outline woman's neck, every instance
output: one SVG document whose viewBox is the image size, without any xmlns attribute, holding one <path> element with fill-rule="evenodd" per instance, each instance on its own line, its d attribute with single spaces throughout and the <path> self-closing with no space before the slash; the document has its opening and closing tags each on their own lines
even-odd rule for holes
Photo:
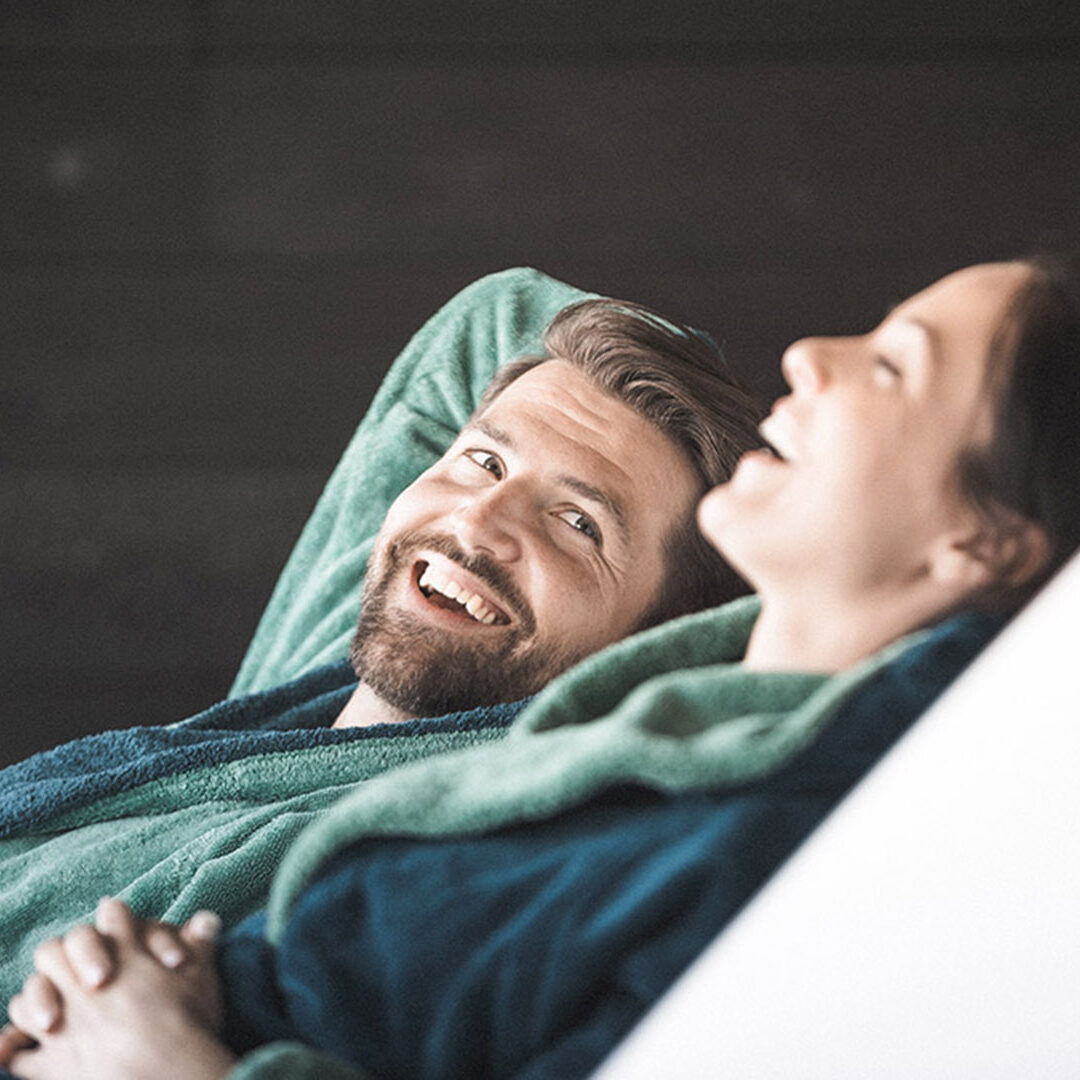
<svg viewBox="0 0 1080 1080">
<path fill-rule="evenodd" d="M 751 633 L 743 665 L 751 670 L 795 671 L 835 673 L 847 669 L 909 632 L 933 623 L 948 613 L 938 596 L 936 604 L 910 594 L 885 596 L 862 594 L 857 602 L 846 601 L 842 598 L 801 593 L 795 597 L 771 597 L 763 593 L 761 613 Z"/>
</svg>

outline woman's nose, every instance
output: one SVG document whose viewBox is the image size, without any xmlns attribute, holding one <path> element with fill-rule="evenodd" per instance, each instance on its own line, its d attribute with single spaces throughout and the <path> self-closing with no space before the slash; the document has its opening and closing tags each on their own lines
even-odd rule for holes
<svg viewBox="0 0 1080 1080">
<path fill-rule="evenodd" d="M 505 483 L 474 493 L 464 499 L 452 513 L 451 518 L 454 531 L 459 542 L 466 551 L 483 552 L 502 562 L 512 562 L 521 554 L 520 535 L 520 500 Z"/>
<path fill-rule="evenodd" d="M 827 379 L 829 345 L 827 339 L 819 338 L 804 338 L 792 344 L 784 353 L 781 364 L 783 376 L 794 392 L 817 393 L 825 386 Z"/>
</svg>

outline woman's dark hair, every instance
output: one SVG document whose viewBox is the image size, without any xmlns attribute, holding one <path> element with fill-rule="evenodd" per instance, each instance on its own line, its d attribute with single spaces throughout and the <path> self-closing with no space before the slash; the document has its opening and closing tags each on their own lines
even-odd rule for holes
<svg viewBox="0 0 1080 1080">
<path fill-rule="evenodd" d="M 679 447 L 699 478 L 699 494 L 728 480 L 744 451 L 762 445 L 757 428 L 766 410 L 735 380 L 716 344 L 704 334 L 664 318 L 639 304 L 609 299 L 579 301 L 559 312 L 544 333 L 544 357 L 523 357 L 499 369 L 477 406 L 479 414 L 514 380 L 544 361 L 556 357 L 580 369 L 594 384 L 644 417 Z M 666 576 L 659 595 L 638 626 L 638 630 L 684 613 L 715 606 L 747 591 L 746 585 L 697 530 L 695 504 L 665 537 Z"/>
<path fill-rule="evenodd" d="M 1019 259 L 1031 272 L 1016 292 L 995 335 L 988 364 L 988 386 L 993 404 L 992 435 L 988 445 L 967 455 L 961 467 L 961 487 L 992 523 L 1007 529 L 1009 519 L 1019 517 L 1040 527 L 1049 542 L 1049 559 L 1036 575 L 1018 586 L 1005 586 L 984 598 L 992 606 L 1013 610 L 1023 603 L 1063 565 L 1080 544 L 1080 266 L 1074 260 L 1044 254 Z"/>
</svg>

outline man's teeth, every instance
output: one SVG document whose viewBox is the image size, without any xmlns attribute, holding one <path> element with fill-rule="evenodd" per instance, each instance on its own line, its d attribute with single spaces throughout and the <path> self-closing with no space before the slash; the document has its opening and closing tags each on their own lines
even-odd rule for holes
<svg viewBox="0 0 1080 1080">
<path fill-rule="evenodd" d="M 436 591 L 461 605 L 469 615 L 477 621 L 489 625 L 493 624 L 498 617 L 496 612 L 488 606 L 480 596 L 471 592 L 452 579 L 443 576 L 429 565 L 424 570 L 418 582 L 420 588 L 427 591 Z"/>
</svg>

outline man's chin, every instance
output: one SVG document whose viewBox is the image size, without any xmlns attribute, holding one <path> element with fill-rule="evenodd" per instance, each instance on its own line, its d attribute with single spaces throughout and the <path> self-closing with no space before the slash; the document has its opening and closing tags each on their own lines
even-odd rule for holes
<svg viewBox="0 0 1080 1080">
<path fill-rule="evenodd" d="M 570 665 L 574 659 L 537 646 L 522 651 L 518 637 L 512 630 L 500 635 L 454 632 L 426 625 L 400 613 L 381 613 L 375 618 L 362 617 L 350 650 L 350 660 L 358 677 L 385 701 L 412 717 L 438 716 L 487 705 L 519 700 L 537 692 L 556 674 Z"/>
</svg>

